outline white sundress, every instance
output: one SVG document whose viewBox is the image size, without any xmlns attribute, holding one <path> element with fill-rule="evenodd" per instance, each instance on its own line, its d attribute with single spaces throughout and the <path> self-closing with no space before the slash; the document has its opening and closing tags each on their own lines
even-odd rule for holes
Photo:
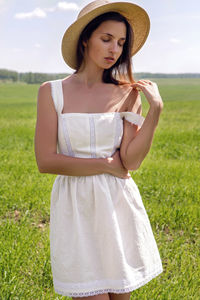
<svg viewBox="0 0 200 300">
<path fill-rule="evenodd" d="M 58 175 L 54 182 L 51 194 L 50 223 L 50 242 L 51 264 L 55 292 L 62 295 L 72 297 L 83 297 L 106 293 L 128 293 L 144 285 L 163 271 L 162 265 L 159 253 L 149 220 L 138 189 L 132 178 L 122 179 L 107 173 L 98 175 L 86 176 L 70 176 Z M 58 116 L 58 137 L 57 152 L 68 156 L 84 158 L 101 158 L 110 157 L 120 146 L 123 134 L 123 118 L 136 125 L 141 126 L 145 118 L 132 112 L 80 113 L 61 113 L 63 108 L 63 99 L 62 80 L 52 80 L 50 85 L 55 108 Z"/>
</svg>

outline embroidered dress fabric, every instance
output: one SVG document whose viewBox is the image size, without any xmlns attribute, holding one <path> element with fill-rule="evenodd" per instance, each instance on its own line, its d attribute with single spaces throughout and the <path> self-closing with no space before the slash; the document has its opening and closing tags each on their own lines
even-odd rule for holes
<svg viewBox="0 0 200 300">
<path fill-rule="evenodd" d="M 144 206 L 137 186 L 132 178 L 124 179 L 106 173 L 101 175 L 83 176 L 70 176 L 58 175 L 54 182 L 51 194 L 50 223 L 50 242 L 51 264 L 55 292 L 64 296 L 77 297 L 83 297 L 106 293 L 125 293 L 130 292 L 144 285 L 163 271 L 162 263 L 149 219 Z M 57 152 L 68 156 L 84 158 L 100 158 L 110 157 L 120 146 L 123 134 L 123 118 L 138 126 L 142 126 L 144 118 L 137 114 L 130 112 L 84 113 L 62 113 L 63 105 L 63 93 L 61 80 L 50 81 L 53 100 L 58 117 L 58 135 Z"/>
</svg>

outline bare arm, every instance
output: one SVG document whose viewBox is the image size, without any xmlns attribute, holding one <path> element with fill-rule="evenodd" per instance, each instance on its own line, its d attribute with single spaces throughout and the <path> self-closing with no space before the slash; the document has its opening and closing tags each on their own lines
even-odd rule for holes
<svg viewBox="0 0 200 300">
<path fill-rule="evenodd" d="M 137 132 L 137 127 L 127 123 L 129 122 L 125 121 L 124 135 L 120 150 L 121 159 L 125 167 L 130 170 L 134 170 L 138 169 L 144 159 L 149 151 L 151 146 L 155 130 L 156 129 L 163 106 L 163 103 L 155 83 L 148 83 L 151 81 L 141 80 L 132 85 L 141 89 L 144 93 L 150 105 L 150 107 L 144 122 L 141 128 Z M 140 96 L 137 91 L 137 96 L 136 103 L 138 107 L 138 113 L 141 113 L 141 101 Z"/>
<path fill-rule="evenodd" d="M 35 131 L 35 152 L 38 168 L 41 173 L 45 173 L 65 175 L 72 176 L 87 176 L 99 174 L 106 173 L 114 174 L 122 178 L 126 178 L 129 177 L 128 171 L 124 167 L 120 159 L 120 155 L 116 152 L 114 156 L 109 158 L 82 158 L 72 157 L 57 153 L 57 141 L 58 119 L 51 94 L 51 87 L 49 82 L 44 82 L 40 87 L 38 92 L 37 113 L 37 119 Z"/>
</svg>

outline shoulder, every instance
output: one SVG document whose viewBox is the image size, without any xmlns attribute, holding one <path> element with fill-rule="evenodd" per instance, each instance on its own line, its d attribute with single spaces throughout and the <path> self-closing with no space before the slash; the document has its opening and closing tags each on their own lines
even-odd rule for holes
<svg viewBox="0 0 200 300">
<path fill-rule="evenodd" d="M 45 111 L 55 111 L 54 100 L 52 94 L 52 88 L 51 81 L 45 81 L 47 82 L 43 82 L 39 87 L 38 91 L 38 95 L 37 99 L 38 105 L 39 108 Z"/>
<path fill-rule="evenodd" d="M 60 82 L 61 81 L 65 82 L 65 80 L 66 78 L 62 79 L 57 79 L 43 82 L 39 87 L 39 91 L 44 91 L 42 92 L 49 91 L 52 89 L 52 85 L 53 86 Z"/>
<path fill-rule="evenodd" d="M 47 98 L 52 98 L 52 96 L 54 93 L 55 89 L 57 86 L 57 84 L 59 80 L 53 80 L 49 81 L 46 81 L 42 83 L 39 87 L 38 92 L 38 97 Z"/>
<path fill-rule="evenodd" d="M 39 96 L 41 94 L 43 95 L 50 94 L 51 90 L 51 82 L 49 81 L 45 81 L 47 82 L 43 82 L 39 87 L 38 92 Z"/>
</svg>

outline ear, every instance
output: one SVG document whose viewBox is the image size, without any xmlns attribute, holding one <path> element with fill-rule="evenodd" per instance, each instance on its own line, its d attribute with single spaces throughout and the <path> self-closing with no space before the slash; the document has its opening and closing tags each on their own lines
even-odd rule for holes
<svg viewBox="0 0 200 300">
<path fill-rule="evenodd" d="M 87 42 L 84 41 L 82 42 L 84 47 L 87 47 Z"/>
</svg>

